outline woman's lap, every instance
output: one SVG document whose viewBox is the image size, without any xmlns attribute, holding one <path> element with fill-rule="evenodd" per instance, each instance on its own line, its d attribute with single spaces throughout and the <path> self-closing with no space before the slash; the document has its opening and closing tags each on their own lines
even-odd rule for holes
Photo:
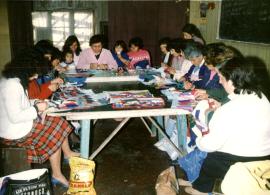
<svg viewBox="0 0 270 195">
<path fill-rule="evenodd" d="M 54 117 L 46 116 L 45 120 L 43 124 L 38 120 L 34 120 L 33 126 L 30 132 L 24 137 L 20 139 L 16 140 L 5 140 L 5 143 L 11 145 L 17 145 L 23 147 L 27 149 L 28 161 L 34 163 L 42 163 L 46 161 L 50 156 L 60 148 L 63 142 L 72 130 L 71 126 L 65 119 L 58 117 Z"/>
</svg>

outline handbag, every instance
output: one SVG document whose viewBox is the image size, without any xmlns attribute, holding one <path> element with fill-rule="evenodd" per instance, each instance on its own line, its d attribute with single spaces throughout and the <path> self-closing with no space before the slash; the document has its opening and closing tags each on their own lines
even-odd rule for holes
<svg viewBox="0 0 270 195">
<path fill-rule="evenodd" d="M 53 195 L 52 190 L 51 183 L 49 177 L 48 170 L 46 169 L 32 169 L 25 171 L 21 172 L 10 175 L 4 177 L 5 184 L 1 189 L 1 193 L 0 195 L 29 195 L 27 194 L 36 195 Z"/>
</svg>

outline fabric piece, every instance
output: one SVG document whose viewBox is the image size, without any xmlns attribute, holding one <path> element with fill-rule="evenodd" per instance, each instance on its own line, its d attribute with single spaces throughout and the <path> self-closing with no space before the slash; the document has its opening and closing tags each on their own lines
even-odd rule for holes
<svg viewBox="0 0 270 195">
<path fill-rule="evenodd" d="M 189 181 L 191 182 L 195 181 L 198 177 L 201 169 L 202 164 L 207 155 L 207 153 L 199 150 L 197 148 L 185 156 L 179 159 L 178 162 L 179 165 L 185 172 Z"/>
</svg>

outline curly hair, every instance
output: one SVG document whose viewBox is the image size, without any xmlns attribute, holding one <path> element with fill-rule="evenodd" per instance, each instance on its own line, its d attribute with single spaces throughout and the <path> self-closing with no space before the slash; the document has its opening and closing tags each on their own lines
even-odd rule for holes
<svg viewBox="0 0 270 195">
<path fill-rule="evenodd" d="M 229 47 L 228 47 L 223 43 L 213 43 L 206 45 L 204 52 L 205 60 L 207 64 L 210 64 L 214 66 L 214 67 L 222 65 L 224 62 L 232 58 L 237 56 L 237 54 Z"/>
<path fill-rule="evenodd" d="M 75 42 L 77 42 L 77 48 L 75 52 L 76 55 L 78 56 L 82 50 L 81 51 L 80 43 L 78 39 L 75 35 L 70 35 L 66 40 L 62 49 L 62 51 L 64 51 L 69 50 L 71 45 Z"/>
<path fill-rule="evenodd" d="M 27 48 L 22 50 L 11 60 L 11 61 L 6 64 L 3 71 L 2 70 L 2 75 L 6 78 L 19 78 L 22 85 L 25 90 L 28 88 L 29 80 L 29 78 L 35 75 L 36 74 L 41 74 L 39 75 L 45 74 L 48 72 L 49 68 L 49 61 L 44 58 L 42 54 L 33 48 Z"/>
<path fill-rule="evenodd" d="M 89 44 L 90 46 L 96 43 L 101 43 L 102 45 L 103 46 L 105 42 L 104 37 L 103 35 L 99 34 L 95 35 L 93 35 L 90 39 Z"/>
<path fill-rule="evenodd" d="M 182 50 L 183 52 L 186 46 L 186 43 L 190 41 L 189 40 L 185 40 L 181 38 L 174 38 L 176 39 L 171 39 L 167 47 L 167 51 L 168 50 L 174 49 L 177 53 L 180 53 Z"/>
<path fill-rule="evenodd" d="M 143 40 L 139 37 L 134 37 L 130 39 L 129 42 L 129 47 L 131 47 L 131 45 L 135 45 L 136 46 L 140 49 L 142 49 L 144 47 Z"/>
<path fill-rule="evenodd" d="M 249 94 L 254 93 L 258 95 L 261 99 L 264 89 L 263 88 L 262 81 L 258 78 L 260 78 L 260 75 L 258 75 L 258 71 L 256 71 L 256 64 L 253 62 L 249 61 L 245 58 L 235 57 L 236 58 L 229 59 L 219 71 L 224 76 L 227 81 L 231 80 L 235 88 L 234 93 L 238 94 L 242 93 L 246 93 Z"/>
</svg>

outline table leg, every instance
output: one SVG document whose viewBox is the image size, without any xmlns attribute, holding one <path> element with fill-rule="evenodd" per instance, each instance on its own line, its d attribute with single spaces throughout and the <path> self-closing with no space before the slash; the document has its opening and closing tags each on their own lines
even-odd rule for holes
<svg viewBox="0 0 270 195">
<path fill-rule="evenodd" d="M 146 120 L 142 117 L 140 117 L 145 126 L 149 132 L 151 136 L 151 137 L 155 137 L 156 136 L 156 132 L 155 134 L 149 126 Z"/>
<path fill-rule="evenodd" d="M 81 132 L 80 149 L 81 157 L 84 158 L 88 158 L 89 156 L 89 148 L 90 138 L 91 124 L 91 120 L 87 120 L 87 119 L 85 120 L 81 120 Z"/>
<path fill-rule="evenodd" d="M 110 141 L 121 129 L 129 120 L 131 118 L 126 118 L 121 121 L 121 122 L 115 129 L 103 142 L 91 155 L 89 158 L 91 160 L 93 160 L 96 156 Z"/>
<path fill-rule="evenodd" d="M 172 142 L 165 132 L 164 132 L 160 126 L 155 120 L 150 117 L 148 117 L 148 118 L 157 129 L 160 134 L 166 139 L 169 144 L 173 147 L 180 157 L 183 157 L 185 155 L 185 151 L 181 151 L 183 150 L 180 148 L 176 148 L 178 147 L 174 145 L 176 144 L 172 143 Z"/>
<path fill-rule="evenodd" d="M 163 138 L 163 137 L 159 132 L 156 127 L 152 124 L 151 128 L 152 132 L 152 136 L 154 136 L 154 138 L 157 134 L 158 132 L 158 138 L 159 140 Z M 161 127 L 164 127 L 163 118 L 163 116 L 156 116 L 155 118 L 158 123 Z"/>
<path fill-rule="evenodd" d="M 186 144 L 187 136 L 187 120 L 186 115 L 177 115 L 176 120 L 177 118 L 176 122 L 178 138 L 178 147 L 183 147 L 181 148 L 186 149 L 187 143 Z"/>
</svg>

